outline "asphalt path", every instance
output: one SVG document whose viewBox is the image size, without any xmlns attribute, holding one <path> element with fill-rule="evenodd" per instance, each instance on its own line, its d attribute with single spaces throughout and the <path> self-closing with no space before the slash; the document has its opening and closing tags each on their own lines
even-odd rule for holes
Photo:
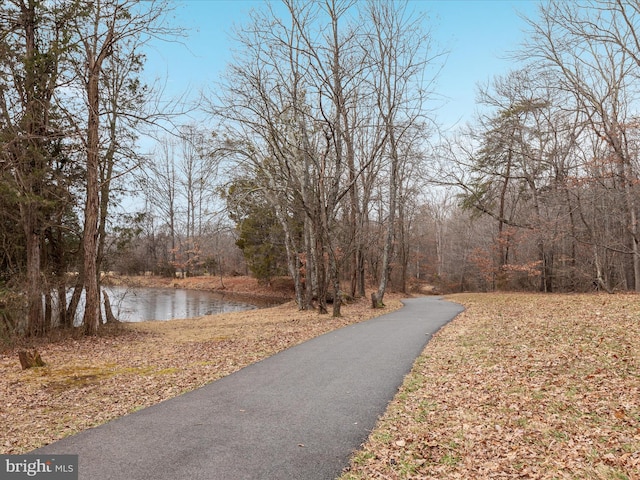
<svg viewBox="0 0 640 480">
<path fill-rule="evenodd" d="M 400 310 L 328 333 L 282 352 L 196 390 L 120 418 L 101 426 L 58 441 L 31 453 L 79 454 L 79 478 L 89 480 L 233 480 L 238 479 L 263 480 L 327 480 L 336 478 L 348 464 L 349 457 L 367 438 L 431 336 L 440 328 L 462 311 L 462 306 L 434 297 L 422 297 L 403 301 L 406 305 Z"/>
</svg>

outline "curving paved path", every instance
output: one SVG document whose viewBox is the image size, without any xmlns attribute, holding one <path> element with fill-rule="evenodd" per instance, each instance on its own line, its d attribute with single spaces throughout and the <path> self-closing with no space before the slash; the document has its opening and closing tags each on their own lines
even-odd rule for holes
<svg viewBox="0 0 640 480">
<path fill-rule="evenodd" d="M 434 296 L 404 300 L 405 308 L 371 320 L 334 331 L 291 348 L 196 390 L 51 444 L 32 453 L 79 454 L 79 478 L 83 480 L 223 480 L 334 479 L 348 463 L 350 454 L 364 442 L 433 333 L 462 311 L 462 307 Z"/>
</svg>

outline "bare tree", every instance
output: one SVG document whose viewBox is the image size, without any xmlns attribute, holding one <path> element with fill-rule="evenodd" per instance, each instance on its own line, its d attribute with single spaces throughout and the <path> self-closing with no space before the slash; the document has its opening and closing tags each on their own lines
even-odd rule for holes
<svg viewBox="0 0 640 480">
<path fill-rule="evenodd" d="M 346 0 L 321 0 L 303 4 L 285 0 L 286 20 L 280 19 L 272 9 L 255 13 L 250 23 L 237 34 L 242 52 L 230 67 L 228 78 L 212 111 L 226 121 L 229 151 L 256 181 L 244 183 L 261 189 L 263 197 L 273 206 L 285 234 L 290 270 L 300 308 L 308 308 L 315 298 L 319 312 L 327 312 L 328 299 L 333 299 L 333 316 L 339 315 L 342 296 L 342 280 L 349 278 L 352 293 L 364 294 L 367 239 L 373 193 L 383 182 L 381 175 L 387 175 L 385 190 L 390 194 L 385 200 L 383 223 L 387 226 L 387 263 L 384 277 L 385 287 L 391 262 L 398 189 L 407 192 L 399 184 L 408 158 L 420 150 L 414 145 L 423 129 L 425 89 L 422 74 L 433 57 L 428 56 L 427 35 L 420 34 L 418 23 L 406 6 L 379 2 L 359 3 Z"/>
<path fill-rule="evenodd" d="M 315 295 L 321 312 L 325 312 L 329 280 L 334 284 L 334 315 L 339 314 L 340 298 L 338 280 L 337 239 L 331 235 L 336 219 L 338 202 L 349 192 L 343 186 L 345 167 L 343 144 L 344 73 L 340 68 L 342 41 L 339 37 L 338 23 L 349 6 L 348 2 L 320 2 L 303 6 L 286 1 L 292 24 L 286 24 L 269 12 L 261 16 L 256 13 L 252 25 L 238 35 L 249 61 L 242 59 L 232 66 L 224 97 L 219 100 L 225 106 L 214 111 L 228 119 L 227 125 L 235 129 L 229 133 L 236 140 L 230 145 L 246 167 L 258 179 L 265 198 L 272 204 L 285 233 L 290 272 L 296 286 L 296 295 L 300 308 L 307 308 Z M 329 25 L 324 43 L 317 43 L 316 36 L 309 30 L 320 15 L 327 15 Z M 296 240 L 291 221 L 301 223 L 304 228 L 303 238 Z M 304 251 L 306 295 L 302 292 L 301 255 Z M 310 98 L 316 99 L 316 107 L 311 107 Z"/>
<path fill-rule="evenodd" d="M 638 175 L 633 162 L 632 142 L 634 120 L 631 115 L 629 107 L 638 97 L 637 87 L 633 82 L 637 68 L 637 38 L 635 25 L 638 19 L 636 8 L 621 2 L 586 2 L 579 4 L 552 1 L 540 10 L 540 20 L 536 22 L 531 21 L 532 39 L 524 51 L 529 58 L 538 59 L 542 67 L 554 73 L 558 87 L 573 95 L 576 109 L 580 111 L 594 136 L 604 141 L 611 153 L 611 159 L 617 167 L 618 187 L 622 193 L 625 221 L 626 248 L 632 260 L 627 278 L 633 289 L 640 290 L 640 232 L 638 228 L 638 213 L 634 190 Z"/>
<path fill-rule="evenodd" d="M 179 174 L 178 181 L 181 187 L 179 191 L 184 198 L 184 210 L 186 214 L 185 235 L 185 274 L 189 276 L 191 265 L 195 259 L 194 255 L 200 248 L 199 244 L 203 233 L 203 226 L 213 215 L 211 200 L 215 191 L 216 185 L 214 181 L 217 173 L 219 157 L 215 153 L 215 148 L 213 144 L 213 137 L 209 138 L 205 132 L 192 125 L 185 125 L 180 128 L 177 156 L 174 160 Z"/>
<path fill-rule="evenodd" d="M 415 133 L 415 129 L 425 129 L 427 125 L 426 106 L 429 85 L 424 79 L 435 78 L 437 71 L 435 65 L 440 53 L 433 50 L 430 35 L 421 28 L 421 18 L 416 17 L 410 12 L 408 3 L 401 4 L 370 1 L 365 14 L 371 29 L 362 45 L 368 54 L 368 63 L 371 67 L 369 78 L 376 93 L 376 106 L 384 133 L 384 155 L 388 161 L 388 213 L 378 290 L 372 296 L 373 306 L 382 306 L 391 267 L 396 230 L 397 203 L 401 177 L 400 173 L 412 149 L 412 144 L 418 137 Z M 428 72 L 427 68 L 434 68 L 435 72 Z"/>
<path fill-rule="evenodd" d="M 73 26 L 77 41 L 82 50 L 82 58 L 76 61 L 77 76 L 82 80 L 83 92 L 86 104 L 86 134 L 83 138 L 85 151 L 86 183 L 84 217 L 83 252 L 83 270 L 86 296 L 83 323 L 88 334 L 96 334 L 100 320 L 100 312 L 99 267 L 98 262 L 101 194 L 100 171 L 102 158 L 100 133 L 104 115 L 101 105 L 101 84 L 110 71 L 106 68 L 108 59 L 118 52 L 120 60 L 130 59 L 136 56 L 141 43 L 131 40 L 140 37 L 147 38 L 152 35 L 165 35 L 170 32 L 163 26 L 162 21 L 167 9 L 167 3 L 162 1 L 153 1 L 142 7 L 132 0 L 101 0 L 85 5 L 84 11 L 74 19 Z"/>
<path fill-rule="evenodd" d="M 177 140 L 172 137 L 166 137 L 157 143 L 156 149 L 141 170 L 141 180 L 152 218 L 160 218 L 162 223 L 168 228 L 169 236 L 169 250 L 170 254 L 169 261 L 171 265 L 175 265 L 178 235 L 178 189 L 179 181 L 176 162 L 177 152 Z"/>
</svg>

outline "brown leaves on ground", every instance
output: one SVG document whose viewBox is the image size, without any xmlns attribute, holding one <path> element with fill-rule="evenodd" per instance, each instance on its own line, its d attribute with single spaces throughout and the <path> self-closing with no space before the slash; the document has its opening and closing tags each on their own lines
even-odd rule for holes
<svg viewBox="0 0 640 480">
<path fill-rule="evenodd" d="M 491 479 L 496 478 L 640 480 L 640 297 L 636 295 L 590 295 L 466 294 L 448 297 L 466 306 L 466 311 L 438 333 L 428 345 L 393 402 L 362 450 L 354 455 L 350 469 L 341 479 Z"/>
<path fill-rule="evenodd" d="M 300 312 L 292 302 L 273 308 L 200 317 L 195 319 L 123 324 L 118 334 L 94 338 L 80 338 L 38 345 L 38 350 L 48 366 L 22 371 L 16 349 L 0 354 L 0 453 L 7 454 L 23 453 L 66 436 L 194 389 L 272 355 L 277 352 L 329 331 L 400 308 L 399 295 L 387 294 L 387 309 L 372 311 L 367 298 L 344 306 L 342 318 L 335 318 L 312 311 Z"/>
</svg>

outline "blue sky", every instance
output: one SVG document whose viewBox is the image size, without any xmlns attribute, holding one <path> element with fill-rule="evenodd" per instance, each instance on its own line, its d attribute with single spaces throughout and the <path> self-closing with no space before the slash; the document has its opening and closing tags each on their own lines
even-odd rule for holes
<svg viewBox="0 0 640 480">
<path fill-rule="evenodd" d="M 472 120 L 475 109 L 476 84 L 488 82 L 494 75 L 505 74 L 514 64 L 505 57 L 523 41 L 525 25 L 518 12 L 534 16 L 539 2 L 530 0 L 410 0 L 416 10 L 427 13 L 434 39 L 442 49 L 448 51 L 449 55 L 437 83 L 437 92 L 448 100 L 437 113 L 445 127 Z M 217 80 L 231 58 L 231 52 L 234 46 L 230 36 L 234 25 L 240 26 L 247 21 L 250 9 L 263 7 L 265 2 L 258 0 L 176 0 L 175 23 L 190 30 L 183 46 L 175 43 L 154 43 L 148 52 L 147 74 L 149 79 L 157 78 L 166 83 L 166 94 L 194 94 Z"/>
</svg>

